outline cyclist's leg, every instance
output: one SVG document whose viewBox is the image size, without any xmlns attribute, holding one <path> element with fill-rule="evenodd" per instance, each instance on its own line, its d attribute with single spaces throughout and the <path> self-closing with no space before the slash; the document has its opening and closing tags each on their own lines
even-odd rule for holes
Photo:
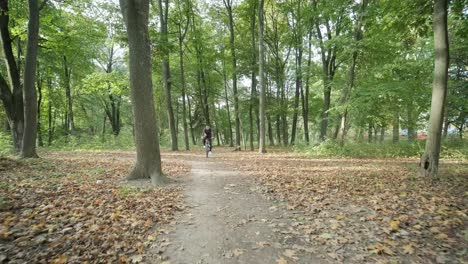
<svg viewBox="0 0 468 264">
<path fill-rule="evenodd" d="M 210 152 L 212 149 L 212 140 L 210 137 L 209 141 L 210 145 Z"/>
</svg>

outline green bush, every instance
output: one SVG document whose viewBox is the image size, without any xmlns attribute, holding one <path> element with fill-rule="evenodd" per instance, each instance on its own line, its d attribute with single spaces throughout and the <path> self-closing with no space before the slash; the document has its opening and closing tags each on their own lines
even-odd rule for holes
<svg viewBox="0 0 468 264">
<path fill-rule="evenodd" d="M 0 132 L 0 156 L 2 156 L 10 154 L 12 151 L 12 144 L 11 135 L 3 132 Z"/>
<path fill-rule="evenodd" d="M 404 157 L 419 157 L 423 154 L 425 146 L 425 141 L 419 140 L 412 142 L 405 141 L 394 144 L 391 142 L 376 143 L 358 142 L 348 142 L 343 145 L 345 146 L 340 146 L 338 142 L 331 140 L 326 140 L 325 142 L 312 146 L 308 146 L 300 145 L 295 147 L 296 151 L 304 152 L 312 156 L 324 157 L 335 156 L 345 157 L 368 158 L 374 157 L 379 158 Z M 441 158 L 450 159 L 468 159 L 468 145 L 466 140 L 447 140 L 443 142 L 441 150 Z"/>
</svg>

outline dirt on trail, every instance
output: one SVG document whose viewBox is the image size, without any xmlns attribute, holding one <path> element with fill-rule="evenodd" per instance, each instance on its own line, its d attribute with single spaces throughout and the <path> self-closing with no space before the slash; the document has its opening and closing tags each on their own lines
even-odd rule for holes
<svg viewBox="0 0 468 264">
<path fill-rule="evenodd" d="M 253 179 L 244 173 L 235 171 L 215 155 L 227 155 L 218 153 L 209 158 L 196 158 L 189 161 L 192 167 L 190 176 L 184 183 L 186 208 L 167 229 L 159 230 L 164 234 L 158 241 L 152 251 L 153 256 L 147 259 L 151 263 L 196 263 L 200 264 L 215 263 L 293 263 L 330 263 L 322 259 L 316 258 L 313 249 L 306 247 L 307 237 L 302 237 L 299 233 L 293 234 L 290 229 L 292 225 L 300 215 L 297 211 L 285 210 L 286 205 L 269 199 L 261 194 L 260 189 Z"/>
</svg>

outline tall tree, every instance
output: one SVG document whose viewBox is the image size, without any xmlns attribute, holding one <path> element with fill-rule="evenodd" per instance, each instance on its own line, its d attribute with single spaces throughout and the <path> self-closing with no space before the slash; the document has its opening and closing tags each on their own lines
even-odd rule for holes
<svg viewBox="0 0 468 264">
<path fill-rule="evenodd" d="M 20 71 L 14 56 L 12 45 L 13 41 L 11 37 L 9 28 L 10 14 L 8 5 L 9 1 L 7 0 L 0 0 L 0 36 L 3 54 L 8 75 L 8 83 L 0 73 L 0 97 L 3 103 L 11 131 L 15 151 L 19 153 L 21 149 L 21 143 L 23 138 L 24 124 L 23 93 L 20 77 Z"/>
<path fill-rule="evenodd" d="M 302 43 L 303 39 L 302 30 L 302 22 L 301 18 L 302 2 L 301 0 L 296 0 L 295 3 L 297 3 L 297 9 L 292 8 L 292 23 L 295 46 L 295 56 L 296 68 L 295 85 L 296 85 L 294 101 L 294 110 L 292 123 L 291 140 L 291 145 L 295 145 L 296 132 L 298 116 L 299 100 L 300 93 L 302 90 L 302 59 L 303 47 Z"/>
<path fill-rule="evenodd" d="M 178 30 L 179 57 L 180 75 L 181 80 L 182 98 L 182 114 L 184 134 L 185 149 L 188 150 L 190 149 L 189 144 L 188 128 L 187 121 L 186 98 L 186 83 L 185 79 L 184 56 L 184 51 L 183 47 L 185 38 L 187 33 L 190 21 L 190 8 L 186 5 L 190 3 L 190 1 L 186 1 L 186 4 L 182 7 L 182 3 L 178 0 L 177 2 L 177 6 L 179 9 L 179 13 L 180 19 L 176 22 Z M 183 21 L 183 17 L 185 17 L 185 21 Z M 183 10 L 182 12 L 181 7 Z"/>
<path fill-rule="evenodd" d="M 28 0 L 29 14 L 26 57 L 25 61 L 24 78 L 23 88 L 24 116 L 25 114 L 24 121 L 25 124 L 20 156 L 24 158 L 33 158 L 38 157 L 36 150 L 37 126 L 37 96 L 35 84 L 37 62 L 39 23 L 39 7 L 38 0 Z"/>
<path fill-rule="evenodd" d="M 168 179 L 162 174 L 158 130 L 153 99 L 151 56 L 150 44 L 148 30 L 149 4 L 149 0 L 120 0 L 121 10 L 126 24 L 129 49 L 129 60 L 130 82 L 132 105 L 133 109 L 135 138 L 137 157 L 136 163 L 132 171 L 128 177 L 130 180 L 134 179 L 151 178 L 152 183 L 157 185 L 165 183 Z"/>
<path fill-rule="evenodd" d="M 422 176 L 437 177 L 438 170 L 443 118 L 447 91 L 447 90 L 449 55 L 448 32 L 447 27 L 447 0 L 435 0 L 433 20 L 434 34 L 435 61 L 433 86 L 431 107 L 429 123 L 429 131 L 424 154 L 422 155 L 420 163 Z"/>
<path fill-rule="evenodd" d="M 251 69 L 251 95 L 249 109 L 249 126 L 250 148 L 252 152 L 254 149 L 254 131 L 253 116 L 254 108 L 257 102 L 257 93 L 256 89 L 257 83 L 257 79 L 256 75 L 257 65 L 256 52 L 257 54 L 255 34 L 256 30 L 256 13 L 257 5 L 256 1 L 251 1 L 251 7 L 250 24 L 252 52 Z"/>
<path fill-rule="evenodd" d="M 161 64 L 162 64 L 163 81 L 164 89 L 166 100 L 166 104 L 171 135 L 171 147 L 172 151 L 178 150 L 177 128 L 176 127 L 173 110 L 172 104 L 171 87 L 172 83 L 170 73 L 169 57 L 170 53 L 169 51 L 168 32 L 168 16 L 169 4 L 168 0 L 159 0 L 160 27 L 162 56 L 163 56 Z"/>
<path fill-rule="evenodd" d="M 232 77 L 234 101 L 235 119 L 236 141 L 236 150 L 241 150 L 240 145 L 241 147 L 241 136 L 240 125 L 239 106 L 239 102 L 237 87 L 237 59 L 236 55 L 235 36 L 235 28 L 233 15 L 232 8 L 232 0 L 223 0 L 225 6 L 227 11 L 229 23 L 228 24 L 230 35 L 231 61 L 232 59 Z"/>
<path fill-rule="evenodd" d="M 260 105 L 259 103 L 260 112 L 259 116 L 260 120 L 260 128 L 259 135 L 260 133 L 259 146 L 259 153 L 266 153 L 265 135 L 265 131 L 266 127 L 265 122 L 266 109 L 265 82 L 265 62 L 264 55 L 265 57 L 264 44 L 264 0 L 260 0 L 259 3 L 258 19 L 259 21 L 259 35 L 258 39 L 259 45 L 259 75 L 260 97 Z"/>
<path fill-rule="evenodd" d="M 363 38 L 363 32 L 362 28 L 364 23 L 364 16 L 365 10 L 368 4 L 368 0 L 363 0 L 357 13 L 356 17 L 356 21 L 354 26 L 353 39 L 355 43 L 354 46 L 351 57 L 351 63 L 348 70 L 348 78 L 346 87 L 343 90 L 340 100 L 340 105 L 343 106 L 347 103 L 350 97 L 354 85 L 356 73 L 356 69 L 357 61 L 359 53 L 359 43 Z M 338 115 L 338 120 L 340 123 L 338 124 L 339 128 L 336 132 L 341 132 L 340 143 L 344 145 L 344 140 L 346 135 L 348 124 L 348 110 L 346 105 L 344 111 Z M 333 137 L 336 139 L 338 135 L 337 134 Z"/>
</svg>

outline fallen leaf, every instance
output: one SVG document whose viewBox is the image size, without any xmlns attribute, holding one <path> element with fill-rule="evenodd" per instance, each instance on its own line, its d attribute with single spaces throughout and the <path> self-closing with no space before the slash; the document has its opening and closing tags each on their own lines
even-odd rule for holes
<svg viewBox="0 0 468 264">
<path fill-rule="evenodd" d="M 247 250 L 243 249 L 237 248 L 233 250 L 232 253 L 234 257 L 238 257 L 242 255 Z"/>
<path fill-rule="evenodd" d="M 287 260 L 282 257 L 281 257 L 275 261 L 277 262 L 275 263 L 280 264 L 288 264 Z"/>
<path fill-rule="evenodd" d="M 390 230 L 394 232 L 395 231 L 397 231 L 400 227 L 400 221 L 396 219 L 392 220 L 389 224 L 390 228 Z"/>
<path fill-rule="evenodd" d="M 284 253 L 283 251 L 283 255 L 292 259 L 299 259 L 296 256 L 296 251 L 294 251 L 296 250 L 286 249 Z"/>
<path fill-rule="evenodd" d="M 410 255 L 414 253 L 414 249 L 412 245 L 410 244 L 408 244 L 402 247 L 403 248 L 403 252 L 404 254 L 408 254 Z"/>
</svg>

